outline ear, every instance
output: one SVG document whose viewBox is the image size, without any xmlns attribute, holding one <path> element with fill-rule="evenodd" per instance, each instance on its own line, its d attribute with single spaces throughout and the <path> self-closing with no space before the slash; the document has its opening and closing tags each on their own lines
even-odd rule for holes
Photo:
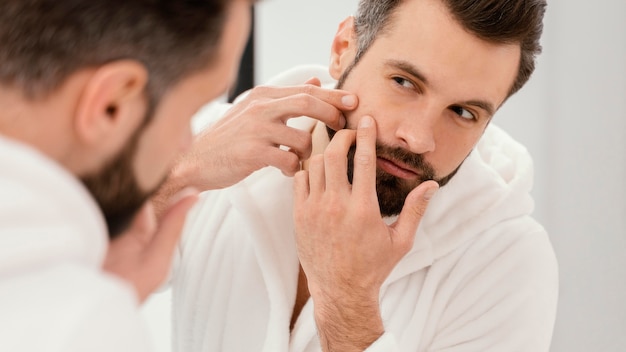
<svg viewBox="0 0 626 352">
<path fill-rule="evenodd" d="M 86 83 L 77 105 L 74 121 L 75 132 L 82 147 L 89 151 L 95 157 L 94 153 L 107 157 L 119 151 L 140 125 L 145 117 L 145 113 L 147 106 L 146 98 L 144 94 L 148 78 L 148 73 L 145 67 L 139 62 L 128 60 L 120 60 L 100 66 Z"/>
<path fill-rule="evenodd" d="M 350 16 L 340 23 L 332 44 L 331 51 L 331 59 L 329 67 L 330 74 L 334 79 L 338 80 L 344 71 L 353 61 L 356 54 L 357 45 L 356 38 L 356 34 L 354 24 L 354 17 Z"/>
</svg>

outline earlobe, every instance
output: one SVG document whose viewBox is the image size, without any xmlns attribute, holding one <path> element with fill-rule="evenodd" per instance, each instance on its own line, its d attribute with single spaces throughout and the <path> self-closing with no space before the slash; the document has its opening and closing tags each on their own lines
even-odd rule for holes
<svg viewBox="0 0 626 352">
<path fill-rule="evenodd" d="M 135 61 L 125 60 L 110 63 L 97 68 L 87 81 L 78 102 L 74 119 L 75 132 L 79 141 L 87 148 L 97 146 L 96 148 L 117 149 L 116 144 L 123 143 L 139 125 L 145 116 L 146 102 L 144 93 L 148 77 L 147 71 L 143 65 Z"/>
<path fill-rule="evenodd" d="M 331 49 L 331 58 L 329 68 L 330 75 L 337 80 L 348 66 L 352 63 L 356 54 L 356 49 L 357 45 L 356 40 L 356 34 L 354 24 L 354 17 L 350 16 L 340 23 L 339 27 L 333 41 Z"/>
</svg>

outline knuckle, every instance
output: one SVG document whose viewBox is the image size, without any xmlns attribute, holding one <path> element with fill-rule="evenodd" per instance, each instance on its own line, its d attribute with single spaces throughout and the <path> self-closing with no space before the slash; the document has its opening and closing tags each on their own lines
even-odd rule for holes
<svg viewBox="0 0 626 352">
<path fill-rule="evenodd" d="M 357 138 L 360 140 L 369 140 L 371 136 L 374 132 L 372 128 L 360 128 L 357 132 Z"/>
<path fill-rule="evenodd" d="M 272 87 L 265 85 L 261 85 L 252 89 L 249 95 L 251 97 L 255 98 L 265 96 L 273 89 Z"/>
<path fill-rule="evenodd" d="M 316 91 L 316 87 L 314 85 L 310 84 L 307 84 L 303 86 L 303 88 L 302 92 L 307 95 L 315 95 Z"/>
<path fill-rule="evenodd" d="M 246 159 L 248 164 L 255 164 L 259 162 L 265 163 L 262 158 L 257 158 L 256 155 L 258 155 L 259 150 L 258 149 L 258 145 L 255 143 L 246 143 L 241 146 L 241 155 L 244 162 Z M 231 166 L 239 163 L 232 159 L 227 161 Z M 260 154 L 265 156 L 265 153 Z"/>
<path fill-rule="evenodd" d="M 304 94 L 299 94 L 295 96 L 295 98 L 294 103 L 296 107 L 297 108 L 302 111 L 309 111 L 314 106 L 313 99 L 310 95 Z"/>
<path fill-rule="evenodd" d="M 342 205 L 342 198 L 337 195 L 330 195 L 325 203 L 324 210 L 329 214 L 333 214 L 333 216 L 337 216 L 338 214 L 342 214 L 346 213 Z"/>
<path fill-rule="evenodd" d="M 337 131 L 333 139 L 349 139 L 353 138 L 355 132 L 356 131 L 347 129 L 344 129 Z"/>
<path fill-rule="evenodd" d="M 258 99 L 255 99 L 250 101 L 246 108 L 246 111 L 251 114 L 256 115 L 261 114 L 264 109 L 264 102 Z"/>
<path fill-rule="evenodd" d="M 331 163 L 342 162 L 344 162 L 347 158 L 347 156 L 339 151 L 339 150 L 328 148 L 324 151 L 324 156 L 325 160 Z"/>
<path fill-rule="evenodd" d="M 316 167 L 320 168 L 323 167 L 324 163 L 324 160 L 323 155 L 315 155 L 310 158 L 309 163 L 310 167 Z"/>
<path fill-rule="evenodd" d="M 365 167 L 371 167 L 374 163 L 374 158 L 372 155 L 361 153 L 356 153 L 354 159 L 354 163 Z"/>
<path fill-rule="evenodd" d="M 298 156 L 293 153 L 287 152 L 285 157 L 284 159 L 283 168 L 284 166 L 283 171 L 287 172 L 290 174 L 295 174 L 300 168 L 300 164 Z"/>
<path fill-rule="evenodd" d="M 301 131 L 297 130 L 295 136 L 295 143 L 294 148 L 302 152 L 306 152 L 306 151 L 311 149 L 312 147 L 312 137 L 310 133 L 303 131 Z"/>
</svg>

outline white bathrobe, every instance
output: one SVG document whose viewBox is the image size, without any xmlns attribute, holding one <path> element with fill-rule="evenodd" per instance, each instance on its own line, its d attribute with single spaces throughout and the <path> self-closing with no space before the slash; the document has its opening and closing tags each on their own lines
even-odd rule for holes
<svg viewBox="0 0 626 352">
<path fill-rule="evenodd" d="M 0 352 L 77 352 L 148 351 L 147 334 L 138 311 L 136 295 L 130 286 L 102 272 L 100 268 L 106 251 L 108 240 L 105 223 L 100 211 L 93 199 L 78 180 L 58 165 L 34 150 L 0 136 Z"/>
<path fill-rule="evenodd" d="M 558 280 L 556 259 L 546 232 L 531 216 L 533 201 L 529 193 L 532 183 L 532 161 L 525 149 L 500 129 L 491 125 L 452 181 L 440 190 L 432 200 L 416 234 L 414 247 L 400 262 L 387 279 L 380 292 L 382 316 L 386 332 L 367 351 L 486 351 L 505 352 L 520 351 L 535 352 L 548 351 L 556 312 Z M 173 282 L 174 345 L 177 352 L 224 351 L 305 352 L 320 351 L 311 299 L 306 303 L 292 332 L 289 327 L 295 300 L 299 267 L 294 238 L 292 180 L 274 169 L 268 168 L 257 172 L 239 184 L 224 190 L 205 192 L 189 219 L 180 249 L 180 256 Z M 324 68 L 308 67 L 289 71 L 271 84 L 300 84 L 315 74 L 330 83 Z M 227 107 L 214 105 L 200 113 L 198 119 L 205 123 L 218 119 Z M 292 122 L 294 126 L 304 127 L 313 124 L 312 120 L 301 118 Z"/>
</svg>

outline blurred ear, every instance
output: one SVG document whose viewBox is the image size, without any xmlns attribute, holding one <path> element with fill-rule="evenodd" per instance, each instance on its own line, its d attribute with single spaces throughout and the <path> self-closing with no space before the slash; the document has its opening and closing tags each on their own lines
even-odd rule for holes
<svg viewBox="0 0 626 352">
<path fill-rule="evenodd" d="M 332 77 L 337 80 L 348 66 L 351 65 L 355 57 L 357 48 L 356 35 L 354 24 L 354 17 L 350 16 L 340 23 L 340 24 L 334 38 L 331 49 L 331 59 L 329 67 L 329 71 Z"/>
<path fill-rule="evenodd" d="M 128 60 L 120 60 L 99 67 L 87 82 L 78 103 L 74 120 L 75 133 L 82 147 L 92 153 L 106 158 L 118 152 L 141 124 L 145 116 L 147 105 L 145 90 L 148 78 L 148 73 L 145 67 L 139 62 Z"/>
</svg>

